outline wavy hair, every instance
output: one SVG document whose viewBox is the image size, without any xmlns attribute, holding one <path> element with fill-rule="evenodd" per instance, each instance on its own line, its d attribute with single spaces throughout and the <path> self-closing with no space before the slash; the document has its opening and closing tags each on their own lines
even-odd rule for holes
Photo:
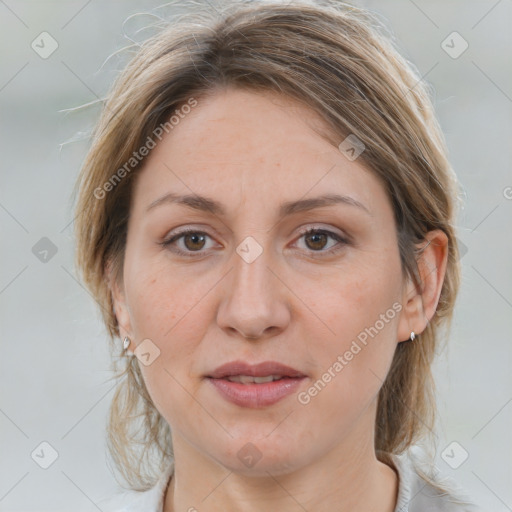
<svg viewBox="0 0 512 512">
<path fill-rule="evenodd" d="M 381 180 L 393 207 L 403 274 L 421 288 L 417 262 L 421 252 L 417 247 L 429 230 L 440 229 L 448 236 L 448 261 L 437 310 L 425 329 L 413 343 L 398 343 L 389 372 L 379 392 L 375 430 L 375 451 L 380 460 L 387 461 L 389 453 L 398 454 L 417 442 L 431 436 L 436 421 L 435 388 L 430 368 L 441 340 L 440 329 L 444 326 L 449 329 L 460 279 L 459 257 L 454 221 L 460 189 L 448 159 L 446 145 L 433 108 L 431 91 L 412 64 L 401 55 L 392 37 L 374 13 L 337 1 L 245 1 L 231 2 L 206 11 L 203 3 L 200 11 L 187 1 L 187 13 L 158 23 L 156 34 L 129 49 L 135 53 L 117 78 L 106 98 L 76 183 L 76 264 L 82 279 L 98 303 L 108 332 L 117 387 L 112 402 L 107 425 L 109 453 L 131 489 L 144 490 L 151 488 L 173 456 L 170 427 L 157 410 L 145 386 L 136 357 L 123 357 L 118 340 L 119 330 L 107 278 L 110 272 L 119 280 L 122 272 L 132 189 L 144 158 L 127 170 L 126 164 L 157 128 L 192 98 L 198 100 L 226 86 L 255 91 L 272 91 L 291 97 L 321 115 L 326 124 L 325 138 L 337 146 L 351 133 L 366 145 L 359 160 Z M 117 169 L 118 181 L 105 191 Z"/>
</svg>

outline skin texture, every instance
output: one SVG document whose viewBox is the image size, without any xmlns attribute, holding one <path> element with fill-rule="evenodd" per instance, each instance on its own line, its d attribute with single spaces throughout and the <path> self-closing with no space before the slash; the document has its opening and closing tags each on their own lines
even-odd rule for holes
<svg viewBox="0 0 512 512">
<path fill-rule="evenodd" d="M 156 345 L 161 353 L 148 367 L 139 362 L 150 396 L 172 429 L 176 471 L 166 493 L 164 510 L 255 511 L 270 510 L 293 511 L 394 511 L 398 480 L 394 470 L 375 459 L 374 428 L 378 392 L 388 371 L 398 342 L 408 340 L 411 332 L 421 333 L 436 310 L 446 266 L 447 238 L 440 230 L 427 234 L 430 241 L 419 263 L 424 282 L 420 291 L 402 277 L 392 205 L 380 181 L 357 160 L 351 161 L 312 129 L 323 125 L 316 114 L 286 97 L 227 88 L 205 98 L 151 151 L 134 189 L 122 280 L 110 283 L 122 337 L 130 336 L 132 352 L 146 338 Z M 305 391 L 325 373 L 364 329 L 374 325 L 396 302 L 402 307 L 307 405 L 299 403 L 296 392 L 268 408 L 247 409 L 226 401 L 204 376 L 222 364 L 239 359 L 252 363 L 271 360 L 288 365 L 308 375 L 298 391 Z M 325 193 L 345 194 L 361 202 L 370 212 L 344 203 L 278 218 L 281 202 L 316 197 Z M 148 205 L 168 192 L 205 195 L 224 204 L 226 216 L 196 211 L 178 204 L 164 203 L 146 212 Z M 178 255 L 159 244 L 176 233 L 178 227 L 192 227 L 206 238 L 182 237 L 173 244 L 192 257 Z M 244 261 L 235 250 L 250 235 L 264 250 L 251 264 Z M 329 237 L 316 238 L 298 232 L 301 227 L 324 229 L 351 239 L 346 245 Z M 251 442 L 262 457 L 251 469 L 236 454 Z M 341 249 L 329 255 L 329 248 Z"/>
</svg>

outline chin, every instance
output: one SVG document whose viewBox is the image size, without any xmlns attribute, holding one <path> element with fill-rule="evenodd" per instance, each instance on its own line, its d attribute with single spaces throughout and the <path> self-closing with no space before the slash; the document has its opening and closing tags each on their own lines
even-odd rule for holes
<svg viewBox="0 0 512 512">
<path fill-rule="evenodd" d="M 230 441 L 230 447 L 220 453 L 209 453 L 217 462 L 230 471 L 244 476 L 259 477 L 265 477 L 281 475 L 290 473 L 298 469 L 307 463 L 304 450 L 299 449 L 300 444 L 294 443 L 289 438 L 280 438 L 272 439 L 261 437 L 261 430 L 259 436 L 244 436 Z"/>
</svg>

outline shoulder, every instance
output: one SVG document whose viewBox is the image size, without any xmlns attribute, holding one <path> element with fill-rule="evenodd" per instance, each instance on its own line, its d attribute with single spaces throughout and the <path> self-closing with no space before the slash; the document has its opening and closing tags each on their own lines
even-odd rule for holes
<svg viewBox="0 0 512 512">
<path fill-rule="evenodd" d="M 390 454 L 391 461 L 397 470 L 399 477 L 399 491 L 395 512 L 482 512 L 461 487 L 452 479 L 441 474 L 435 466 L 431 468 L 421 456 L 414 455 L 410 450 L 399 455 Z"/>
<path fill-rule="evenodd" d="M 126 490 L 120 491 L 113 495 L 98 501 L 97 506 L 104 512 L 162 512 L 165 493 L 170 479 L 173 473 L 174 467 L 172 462 L 161 476 L 154 487 L 146 491 Z"/>
</svg>

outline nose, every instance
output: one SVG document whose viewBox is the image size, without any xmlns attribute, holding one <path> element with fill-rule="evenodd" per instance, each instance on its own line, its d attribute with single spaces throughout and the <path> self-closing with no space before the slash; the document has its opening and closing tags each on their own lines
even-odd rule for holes
<svg viewBox="0 0 512 512">
<path fill-rule="evenodd" d="M 249 263 L 236 252 L 233 257 L 233 267 L 222 283 L 222 296 L 217 315 L 217 324 L 232 337 L 237 335 L 250 340 L 258 340 L 277 335 L 283 331 L 290 321 L 290 312 L 288 298 L 288 290 L 279 277 L 276 265 L 271 262 L 268 256 L 270 250 L 265 250 L 253 261 Z"/>
</svg>

